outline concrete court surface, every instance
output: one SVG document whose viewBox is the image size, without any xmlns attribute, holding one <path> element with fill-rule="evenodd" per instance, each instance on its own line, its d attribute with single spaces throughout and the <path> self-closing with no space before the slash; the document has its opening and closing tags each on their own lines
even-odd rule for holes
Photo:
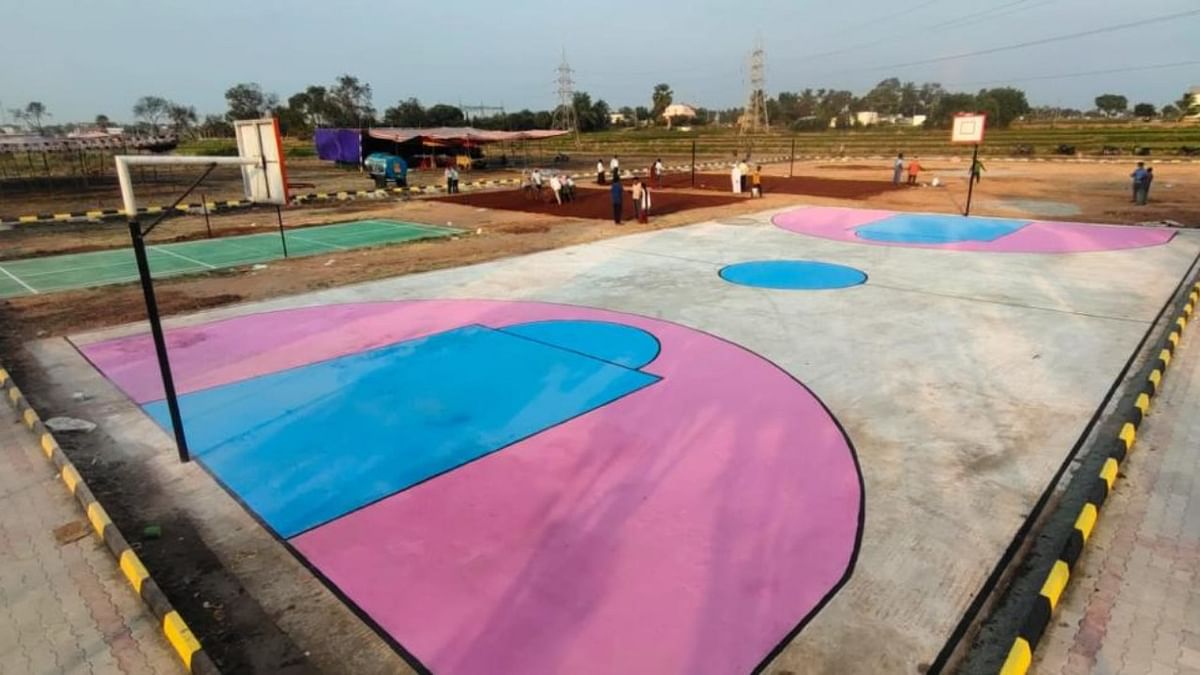
<svg viewBox="0 0 1200 675">
<path fill-rule="evenodd" d="M 865 490 L 865 522 L 860 549 L 849 581 L 792 638 L 767 668 L 768 672 L 912 672 L 933 658 L 1041 490 L 1058 466 L 1200 245 L 1192 233 L 1182 232 L 1166 245 L 1124 251 L 1055 255 L 941 251 L 867 245 L 817 239 L 774 228 L 762 213 L 753 225 L 711 223 L 638 235 L 517 258 L 200 313 L 171 321 L 172 328 L 291 307 L 380 300 L 455 298 L 553 302 L 618 311 L 682 324 L 738 344 L 787 371 L 814 392 L 843 426 L 856 451 Z M 69 346 L 57 339 L 34 344 L 34 353 L 55 376 L 102 393 L 94 412 L 116 442 L 171 457 L 169 437 L 110 386 Z M 724 282 L 716 273 L 728 263 L 796 257 L 848 265 L 869 273 L 866 285 L 818 292 L 753 289 Z M 281 617 L 280 624 L 319 661 L 325 632 L 320 625 Z M 267 609 L 287 603 L 286 580 L 264 578 L 262 602 Z M 77 347 L 145 330 L 143 325 L 72 337 Z M 236 535 L 261 546 L 265 533 L 247 524 Z M 228 501 L 211 481 L 185 489 Z M 763 561 L 805 573 L 786 559 Z M 238 518 L 222 501 L 222 518 Z M 205 481 L 203 473 L 190 471 L 189 481 Z"/>
</svg>

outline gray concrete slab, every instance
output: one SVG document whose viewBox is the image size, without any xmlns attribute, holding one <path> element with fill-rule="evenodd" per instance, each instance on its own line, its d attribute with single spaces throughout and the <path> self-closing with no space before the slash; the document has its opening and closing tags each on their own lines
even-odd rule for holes
<svg viewBox="0 0 1200 675">
<path fill-rule="evenodd" d="M 562 302 L 641 314 L 681 323 L 738 343 L 788 370 L 820 396 L 844 426 L 857 449 L 866 487 L 865 529 L 857 567 L 850 581 L 774 661 L 771 672 L 910 672 L 932 660 L 1042 489 L 1060 464 L 1144 332 L 1200 248 L 1200 238 L 1184 231 L 1166 246 L 1118 252 L 1048 255 L 955 252 L 850 244 L 806 237 L 773 228 L 766 212 L 752 225 L 705 224 L 647 233 L 509 259 L 208 311 L 170 320 L 174 327 L 267 310 L 329 303 L 416 298 L 473 298 Z M 730 285 L 716 275 L 721 266 L 750 259 L 809 258 L 859 267 L 871 276 L 866 286 L 822 292 L 771 291 Z M 112 406 L 103 422 L 118 441 L 141 444 L 170 458 L 170 439 L 110 390 L 83 359 L 60 342 L 42 343 L 35 351 L 63 382 L 82 381 L 98 390 L 97 405 Z M 146 329 L 133 325 L 71 338 L 77 345 Z M 190 472 L 184 491 L 218 490 L 202 472 Z M 317 638 L 302 620 L 285 627 L 302 646 Z M 285 588 L 289 579 L 273 579 L 270 585 Z"/>
</svg>

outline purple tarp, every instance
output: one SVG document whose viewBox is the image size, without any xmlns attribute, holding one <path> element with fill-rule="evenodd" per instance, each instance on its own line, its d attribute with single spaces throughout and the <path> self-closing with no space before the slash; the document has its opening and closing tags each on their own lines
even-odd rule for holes
<svg viewBox="0 0 1200 675">
<path fill-rule="evenodd" d="M 315 129 L 314 141 L 319 159 L 358 164 L 361 160 L 361 132 L 356 129 L 328 129 Z"/>
</svg>

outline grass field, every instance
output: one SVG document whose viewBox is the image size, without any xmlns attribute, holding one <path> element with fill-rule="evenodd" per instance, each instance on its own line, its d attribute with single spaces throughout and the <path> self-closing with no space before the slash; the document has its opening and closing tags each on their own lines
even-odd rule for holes
<svg viewBox="0 0 1200 675">
<path fill-rule="evenodd" d="M 139 278 L 132 249 L 119 249 L 8 261 L 0 265 L 0 298 L 4 298 L 129 282 Z M 147 252 L 152 273 L 156 276 L 176 276 L 269 261 L 285 257 L 279 232 L 265 232 L 260 234 L 150 246 Z M 306 256 L 450 235 L 459 231 L 451 228 L 384 220 L 363 220 L 347 223 L 285 231 L 288 255 L 294 257 Z"/>
</svg>

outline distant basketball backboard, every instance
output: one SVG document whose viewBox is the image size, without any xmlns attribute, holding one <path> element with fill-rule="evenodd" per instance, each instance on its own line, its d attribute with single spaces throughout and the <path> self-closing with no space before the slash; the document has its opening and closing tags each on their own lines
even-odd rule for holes
<svg viewBox="0 0 1200 675">
<path fill-rule="evenodd" d="M 287 200 L 287 188 L 282 147 L 277 118 L 266 118 L 255 120 L 241 120 L 234 123 L 235 131 L 240 157 L 244 159 L 255 159 L 256 164 L 244 164 L 242 170 L 246 197 L 254 203 L 285 204 Z"/>
<path fill-rule="evenodd" d="M 119 155 L 114 158 L 125 211 L 127 215 L 135 216 L 138 208 L 130 167 L 152 165 L 174 165 L 241 166 L 245 198 L 253 203 L 283 205 L 288 202 L 288 194 L 284 158 L 277 120 L 272 118 L 234 122 L 239 156 L 143 155 Z"/>
<path fill-rule="evenodd" d="M 958 114 L 953 119 L 951 143 L 965 143 L 978 144 L 983 142 L 986 119 L 986 114 Z"/>
</svg>

